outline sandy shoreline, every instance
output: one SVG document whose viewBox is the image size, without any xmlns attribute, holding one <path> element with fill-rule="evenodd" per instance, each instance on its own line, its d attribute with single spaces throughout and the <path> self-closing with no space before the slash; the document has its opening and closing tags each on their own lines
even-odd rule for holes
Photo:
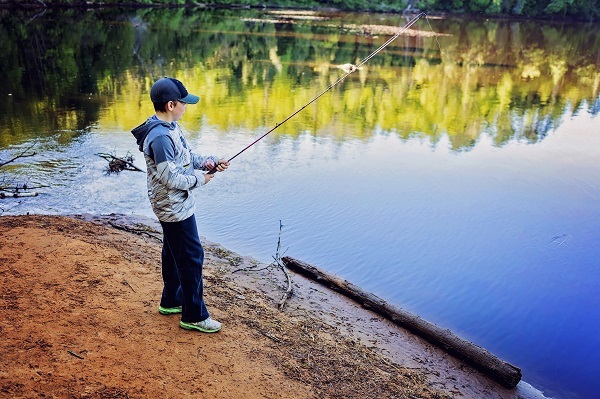
<svg viewBox="0 0 600 399">
<path fill-rule="evenodd" d="M 33 216 L 0 216 L 0 279 L 3 289 L 0 302 L 5 311 L 0 326 L 4 340 L 0 347 L 0 392 L 15 397 L 109 397 L 314 398 L 511 398 L 536 399 L 544 396 L 523 381 L 514 389 L 506 389 L 430 344 L 340 295 L 297 274 L 291 273 L 294 292 L 282 313 L 277 307 L 285 290 L 286 279 L 281 270 L 267 267 L 203 239 L 206 255 L 205 274 L 207 302 L 214 317 L 224 323 L 223 331 L 215 335 L 195 334 L 179 329 L 175 319 L 158 315 L 156 311 L 161 287 L 159 262 L 160 244 L 151 229 L 160 227 L 155 221 L 127 217 L 83 215 L 79 217 Z"/>
</svg>

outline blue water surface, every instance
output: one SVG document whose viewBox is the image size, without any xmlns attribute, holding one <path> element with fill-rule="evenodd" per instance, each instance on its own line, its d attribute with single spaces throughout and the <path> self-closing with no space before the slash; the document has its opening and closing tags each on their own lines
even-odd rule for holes
<svg viewBox="0 0 600 399">
<path fill-rule="evenodd" d="M 380 131 L 368 141 L 338 143 L 307 135 L 296 141 L 284 140 L 275 147 L 263 143 L 234 162 L 226 175 L 198 195 L 204 203 L 197 215 L 200 228 L 207 236 L 235 250 L 269 263 L 276 250 L 279 219 L 284 225 L 282 240 L 286 253 L 335 273 L 395 304 L 420 315 L 484 347 L 524 370 L 524 379 L 558 397 L 599 397 L 600 389 L 595 377 L 600 355 L 600 317 L 598 293 L 600 286 L 600 161 L 600 121 L 584 113 L 570 119 L 540 143 L 534 145 L 516 141 L 498 149 L 485 136 L 471 151 L 455 153 L 444 140 L 434 145 L 417 139 L 404 142 L 395 136 Z M 210 134 L 201 134 L 197 145 L 211 147 Z"/>
</svg>

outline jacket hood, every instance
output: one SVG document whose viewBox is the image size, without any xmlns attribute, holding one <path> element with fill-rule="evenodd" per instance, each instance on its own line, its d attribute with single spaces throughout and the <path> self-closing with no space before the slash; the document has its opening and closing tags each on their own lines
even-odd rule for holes
<svg viewBox="0 0 600 399">
<path fill-rule="evenodd" d="M 131 130 L 131 132 L 136 139 L 137 144 L 140 151 L 143 152 L 144 141 L 150 131 L 157 126 L 162 125 L 170 129 L 172 125 L 169 123 L 156 118 L 157 117 L 151 116 L 153 117 L 148 118 L 145 122 Z"/>
</svg>

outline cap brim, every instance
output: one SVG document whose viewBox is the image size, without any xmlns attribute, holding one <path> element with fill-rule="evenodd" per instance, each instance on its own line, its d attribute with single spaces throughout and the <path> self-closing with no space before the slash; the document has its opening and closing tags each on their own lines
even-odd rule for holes
<svg viewBox="0 0 600 399">
<path fill-rule="evenodd" d="M 191 94 L 189 94 L 183 98 L 178 100 L 179 101 L 188 104 L 194 104 L 198 103 L 199 99 L 199 97 L 195 95 Z"/>
</svg>

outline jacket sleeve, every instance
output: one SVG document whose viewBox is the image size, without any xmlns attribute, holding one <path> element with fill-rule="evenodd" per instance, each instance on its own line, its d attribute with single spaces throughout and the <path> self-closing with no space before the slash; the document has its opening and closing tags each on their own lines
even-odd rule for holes
<svg viewBox="0 0 600 399">
<path fill-rule="evenodd" d="M 190 190 L 200 186 L 204 185 L 204 179 L 200 179 L 193 174 L 186 174 L 182 168 L 177 166 L 174 160 L 175 153 L 173 141 L 168 135 L 159 135 L 153 139 L 149 145 L 150 155 L 153 159 L 156 165 L 157 171 L 157 177 L 160 182 L 167 187 L 182 190 Z"/>
</svg>

